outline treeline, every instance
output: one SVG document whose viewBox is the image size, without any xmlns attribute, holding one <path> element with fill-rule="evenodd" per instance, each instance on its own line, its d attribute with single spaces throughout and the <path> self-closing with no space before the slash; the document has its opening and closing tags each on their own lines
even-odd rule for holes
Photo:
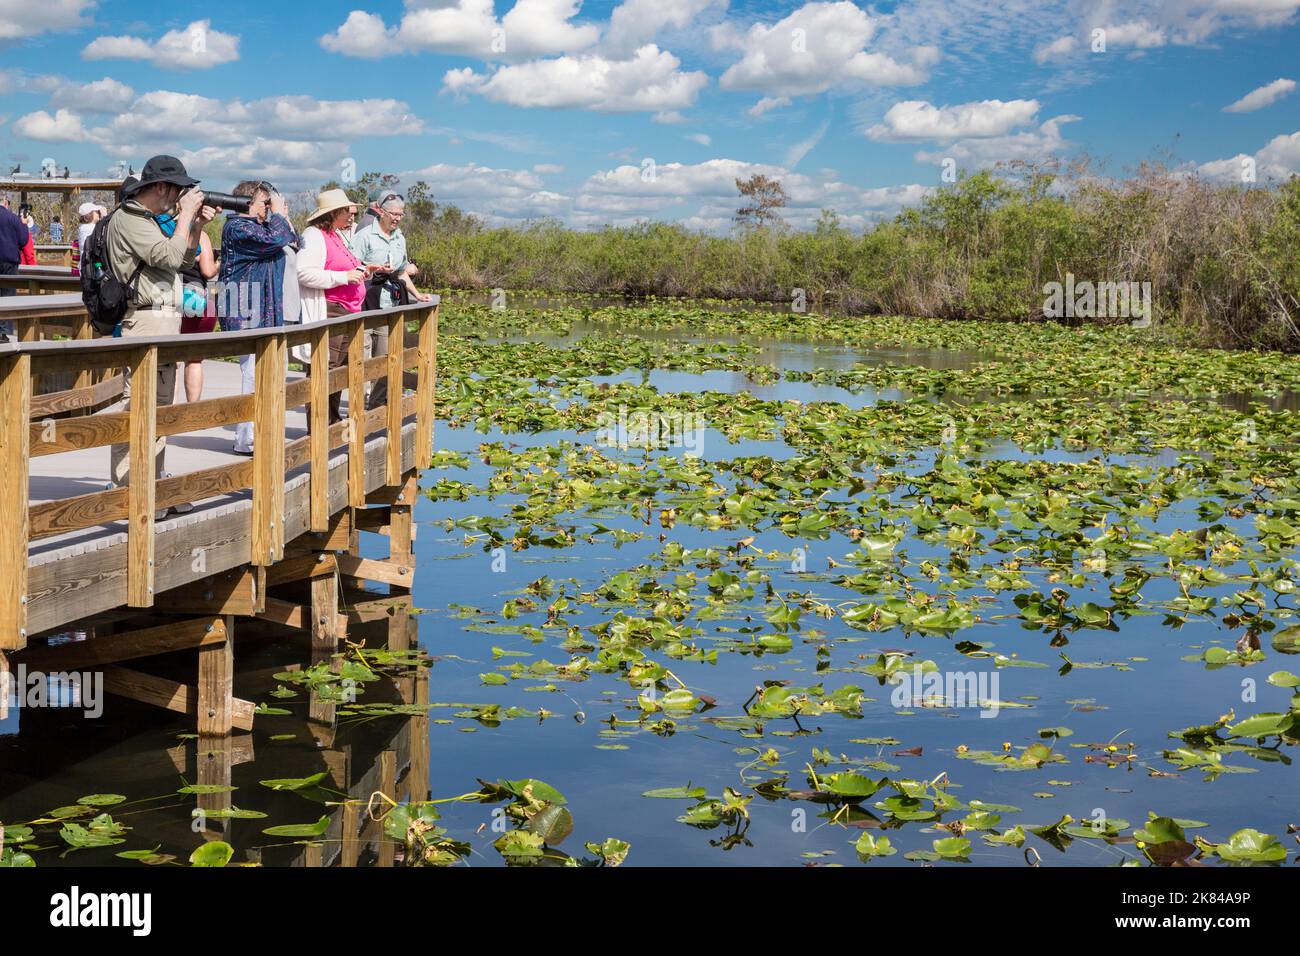
<svg viewBox="0 0 1300 956">
<path fill-rule="evenodd" d="M 930 194 L 922 204 L 860 234 L 847 229 L 827 210 L 812 232 L 752 226 L 721 237 L 661 222 L 577 232 L 553 220 L 506 228 L 491 227 L 451 206 L 438 205 L 422 184 L 409 191 L 404 231 L 425 285 L 465 289 L 495 288 L 790 301 L 802 289 L 810 306 L 847 313 L 1023 320 L 1043 318 L 1047 284 L 1053 282 L 1150 283 L 1153 324 L 1203 345 L 1300 349 L 1300 177 L 1278 187 L 1233 187 L 1150 164 L 1122 181 L 1038 167 L 971 175 Z"/>
</svg>

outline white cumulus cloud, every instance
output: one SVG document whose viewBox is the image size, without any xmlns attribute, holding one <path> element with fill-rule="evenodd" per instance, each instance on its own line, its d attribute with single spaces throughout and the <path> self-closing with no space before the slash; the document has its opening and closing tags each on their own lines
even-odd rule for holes
<svg viewBox="0 0 1300 956">
<path fill-rule="evenodd" d="M 739 49 L 743 56 L 723 73 L 719 85 L 727 90 L 752 90 L 764 93 L 769 100 L 821 93 L 835 87 L 857 85 L 887 86 L 920 84 L 928 78 L 928 68 L 939 60 L 938 50 L 930 45 L 911 48 L 907 60 L 900 61 L 888 53 L 866 49 L 877 33 L 877 22 L 854 3 L 845 1 L 808 3 L 774 24 L 756 23 L 743 33 L 729 23 L 711 32 L 713 44 L 717 49 Z"/>
<path fill-rule="evenodd" d="M 966 138 L 981 138 L 1003 136 L 1013 129 L 1033 122 L 1041 105 L 1034 99 L 1019 99 L 1007 101 L 992 99 L 949 106 L 935 106 L 927 101 L 915 100 L 902 101 L 891 106 L 880 123 L 868 129 L 868 136 L 875 140 L 889 142 L 949 141 Z"/>
<path fill-rule="evenodd" d="M 16 136 L 47 142 L 76 142 L 86 140 L 88 135 L 79 116 L 66 109 L 59 109 L 53 115 L 43 110 L 27 114 L 14 121 L 12 128 Z"/>
<path fill-rule="evenodd" d="M 96 4 L 95 0 L 42 0 L 38 3 L 33 3 L 28 0 L 0 0 L 0 41 L 36 36 L 44 33 L 74 29 L 85 25 Z"/>
<path fill-rule="evenodd" d="M 454 94 L 476 94 L 496 102 L 522 107 L 573 108 L 606 112 L 665 112 L 691 106 L 708 79 L 705 73 L 680 71 L 680 59 L 650 43 L 638 49 L 632 59 L 613 60 L 594 54 L 558 57 L 499 67 L 491 73 L 478 73 L 470 68 L 448 70 L 443 79 L 444 90 Z"/>
<path fill-rule="evenodd" d="M 573 52 L 593 46 L 599 38 L 599 28 L 592 24 L 576 24 L 570 21 L 579 13 L 580 0 L 518 0 L 502 18 L 496 18 L 493 0 L 453 0 L 449 2 L 410 3 L 397 26 L 387 26 L 380 15 L 354 9 L 337 30 L 320 38 L 321 45 L 329 51 L 357 57 L 376 58 L 396 52 L 413 53 L 428 52 L 479 57 L 483 59 L 506 60 Z"/>
<path fill-rule="evenodd" d="M 1292 79 L 1280 78 L 1270 83 L 1257 88 L 1224 108 L 1223 112 L 1240 113 L 1251 112 L 1268 106 L 1295 90 L 1297 83 Z"/>
<path fill-rule="evenodd" d="M 136 36 L 102 36 L 95 39 L 82 50 L 82 57 L 89 60 L 108 59 L 146 60 L 161 68 L 183 70 L 204 69 L 239 60 L 239 36 L 212 29 L 210 19 L 192 21 L 185 29 L 169 31 L 155 42 Z"/>
<path fill-rule="evenodd" d="M 1254 154 L 1241 153 L 1233 157 L 1201 164 L 1197 169 L 1203 176 L 1223 183 L 1236 184 L 1266 183 L 1270 181 L 1285 181 L 1300 173 L 1300 131 L 1289 134 L 1278 135 Z"/>
</svg>

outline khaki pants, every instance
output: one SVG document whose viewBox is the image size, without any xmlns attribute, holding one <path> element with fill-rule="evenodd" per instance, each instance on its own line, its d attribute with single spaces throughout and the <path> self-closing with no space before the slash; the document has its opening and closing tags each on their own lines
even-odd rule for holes
<svg viewBox="0 0 1300 956">
<path fill-rule="evenodd" d="M 181 314 L 174 310 L 152 309 L 129 312 L 122 322 L 122 336 L 126 337 L 180 334 Z M 176 365 L 172 363 L 166 365 L 158 364 L 156 384 L 156 403 L 159 407 L 173 404 L 176 385 Z M 129 444 L 113 444 L 111 448 L 111 479 L 115 485 L 127 485 L 129 476 Z M 158 437 L 155 443 L 155 478 L 161 478 L 165 472 L 165 437 Z M 124 411 L 130 409 L 130 369 L 126 367 L 123 400 L 112 407 L 113 411 Z"/>
</svg>

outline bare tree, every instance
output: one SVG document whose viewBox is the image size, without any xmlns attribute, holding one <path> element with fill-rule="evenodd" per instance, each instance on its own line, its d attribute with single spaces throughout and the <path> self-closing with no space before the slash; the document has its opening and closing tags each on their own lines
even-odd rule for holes
<svg viewBox="0 0 1300 956">
<path fill-rule="evenodd" d="M 738 209 L 735 218 L 736 222 L 742 225 L 762 228 L 779 225 L 783 222 L 777 211 L 787 205 L 787 196 L 780 182 L 763 174 L 756 174 L 746 179 L 736 179 L 735 182 L 742 198 L 750 203 Z"/>
</svg>

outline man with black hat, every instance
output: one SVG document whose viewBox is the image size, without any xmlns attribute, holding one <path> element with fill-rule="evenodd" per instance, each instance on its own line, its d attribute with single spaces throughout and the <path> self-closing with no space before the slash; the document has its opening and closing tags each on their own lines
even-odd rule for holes
<svg viewBox="0 0 1300 956">
<path fill-rule="evenodd" d="M 204 197 L 179 160 L 162 154 L 147 161 L 139 180 L 123 189 L 123 201 L 108 221 L 106 242 L 113 273 L 135 290 L 120 327 L 123 336 L 180 335 L 181 303 L 177 298 L 179 271 L 193 264 L 204 225 L 213 218 L 217 210 L 204 204 Z M 156 400 L 159 406 L 171 404 L 175 395 L 176 365 L 157 365 Z M 114 485 L 125 485 L 129 474 L 128 444 L 111 447 L 111 475 Z M 164 477 L 165 438 L 157 439 L 155 467 L 156 478 Z M 130 407 L 129 370 L 121 409 Z M 192 511 L 192 506 L 184 505 L 171 510 Z"/>
</svg>

